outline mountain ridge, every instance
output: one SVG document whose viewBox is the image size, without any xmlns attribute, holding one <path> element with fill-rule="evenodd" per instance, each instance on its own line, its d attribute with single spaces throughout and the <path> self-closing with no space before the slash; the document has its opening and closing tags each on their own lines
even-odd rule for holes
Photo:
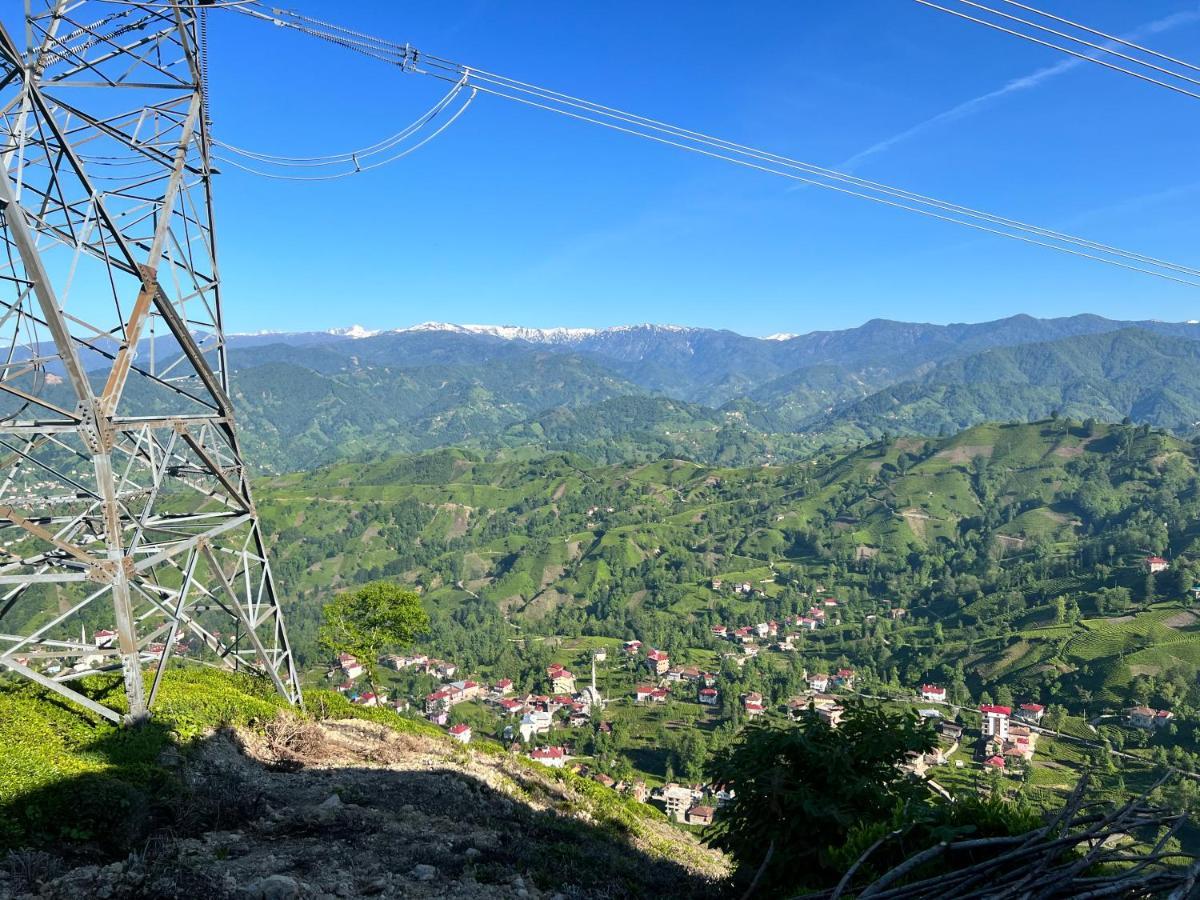
<svg viewBox="0 0 1200 900">
<path fill-rule="evenodd" d="M 790 458 L 824 447 L 853 443 L 889 431 L 933 435 L 988 420 L 1027 421 L 1057 410 L 1082 418 L 1131 419 L 1185 433 L 1200 419 L 1200 323 L 1128 322 L 1085 314 L 1057 319 L 1020 315 L 988 322 L 942 325 L 873 319 L 854 329 L 760 339 L 717 329 L 638 325 L 604 329 L 543 329 L 427 323 L 378 333 L 358 326 L 336 334 L 325 332 L 231 337 L 228 357 L 234 394 L 254 462 L 275 471 L 321 464 L 355 452 L 389 449 L 412 451 L 459 443 L 475 446 L 586 447 L 605 459 L 640 458 L 664 453 L 729 464 Z M 1121 334 L 1120 369 L 1099 370 L 1087 356 L 1107 352 L 1106 336 Z M 646 402 L 655 397 L 677 405 Z"/>
</svg>

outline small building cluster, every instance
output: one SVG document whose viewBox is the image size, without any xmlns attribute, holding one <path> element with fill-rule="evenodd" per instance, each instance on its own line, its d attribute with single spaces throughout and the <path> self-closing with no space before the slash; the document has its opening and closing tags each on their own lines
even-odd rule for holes
<svg viewBox="0 0 1200 900">
<path fill-rule="evenodd" d="M 1126 722 L 1133 727 L 1149 730 L 1153 730 L 1164 727 L 1173 721 L 1174 715 L 1170 710 L 1156 710 L 1150 707 L 1140 706 L 1126 710 Z"/>
<path fill-rule="evenodd" d="M 1026 764 L 1032 761 L 1038 736 L 1027 724 L 1013 724 L 1012 719 L 1012 709 L 1008 706 L 984 705 L 979 708 L 983 718 L 980 737 L 979 756 L 986 767 L 999 770 L 1007 770 L 1015 763 Z"/>
<path fill-rule="evenodd" d="M 722 785 L 689 786 L 670 782 L 652 791 L 650 795 L 651 799 L 662 803 L 668 817 L 676 821 L 692 825 L 705 826 L 711 825 L 720 806 L 732 800 L 735 795 L 734 791 Z"/>
</svg>

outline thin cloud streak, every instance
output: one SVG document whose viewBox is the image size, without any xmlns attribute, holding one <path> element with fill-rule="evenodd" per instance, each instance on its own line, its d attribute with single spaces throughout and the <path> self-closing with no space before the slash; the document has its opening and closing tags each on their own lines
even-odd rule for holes
<svg viewBox="0 0 1200 900">
<path fill-rule="evenodd" d="M 1103 220 L 1145 210 L 1164 203 L 1168 203 L 1200 193 L 1200 181 L 1195 181 L 1128 198 L 1116 203 L 1083 211 L 1071 217 L 1061 228 L 1096 220 Z"/>
<path fill-rule="evenodd" d="M 876 143 L 835 166 L 838 170 L 849 171 L 868 158 L 873 157 L 940 125 L 970 116 L 993 102 L 1011 94 L 1034 89 L 1046 82 L 1086 64 L 1084 60 L 1072 57 L 1012 80 L 999 88 L 963 102 Z M 1135 41 L 1171 30 L 1200 20 L 1200 10 L 1179 12 L 1145 24 L 1122 36 L 1126 40 Z M 1106 46 L 1113 47 L 1119 46 L 1110 42 Z"/>
</svg>

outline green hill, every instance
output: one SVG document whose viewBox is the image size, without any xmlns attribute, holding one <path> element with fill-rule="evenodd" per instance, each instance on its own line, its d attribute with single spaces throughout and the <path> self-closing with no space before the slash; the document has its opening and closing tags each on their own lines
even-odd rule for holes
<svg viewBox="0 0 1200 900">
<path fill-rule="evenodd" d="M 851 438 L 857 435 L 877 436 L 885 431 L 928 434 L 957 430 L 982 421 L 1025 420 L 1048 416 L 1054 409 L 1067 416 L 1117 421 L 1127 417 L 1178 432 L 1191 431 L 1200 420 L 1200 344 L 1188 339 L 1155 334 L 1141 329 L 1125 329 L 1102 334 L 1078 336 L 1059 341 L 1001 348 L 942 363 L 920 379 L 895 385 L 806 422 L 806 427 Z"/>
<path fill-rule="evenodd" d="M 809 641 L 818 655 L 833 650 L 903 683 L 965 660 L 976 685 L 1009 679 L 1041 694 L 1070 673 L 1114 697 L 1113 682 L 1081 670 L 1072 647 L 1041 648 L 1039 665 L 1051 656 L 1062 658 L 1058 671 L 1014 667 L 1012 650 L 998 663 L 988 648 L 1019 640 L 1041 644 L 1061 617 L 1061 603 L 1076 617 L 1102 619 L 1187 595 L 1199 556 L 1200 486 L 1195 446 L 1144 427 L 1082 424 L 1064 419 L 1017 425 L 983 424 L 946 439 L 897 438 L 799 464 L 774 467 L 711 467 L 669 458 L 641 464 L 598 465 L 570 454 L 489 456 L 459 450 L 345 463 L 264 484 L 260 504 L 273 544 L 274 565 L 287 594 L 299 598 L 290 620 L 302 655 L 309 659 L 317 610 L 328 593 L 372 578 L 390 577 L 418 585 L 435 615 L 438 646 L 483 666 L 524 667 L 505 638 L 506 618 L 537 634 L 632 636 L 686 652 L 713 653 L 709 626 L 802 612 L 823 589 L 844 599 L 846 626 Z M 1148 588 L 1140 560 L 1153 552 L 1177 561 Z M 753 598 L 711 588 L 711 579 L 752 583 Z M 881 621 L 896 606 L 909 612 L 899 625 Z M 1145 640 L 1122 651 L 1152 655 Z M 1147 659 L 1143 674 L 1169 669 Z M 901 642 L 886 643 L 890 628 L 900 629 Z M 1191 667 L 1190 647 L 1177 655 Z"/>
<path fill-rule="evenodd" d="M 309 468 L 366 452 L 411 452 L 462 444 L 485 450 L 512 447 L 579 452 L 599 463 L 640 462 L 664 454 L 721 466 L 803 459 L 816 448 L 841 447 L 884 434 L 945 434 L 986 421 L 1030 421 L 1057 411 L 1078 418 L 1142 422 L 1183 434 L 1200 422 L 1200 326 L 1152 322 L 1124 323 L 1088 316 L 1048 321 L 1019 316 L 987 324 L 938 326 L 877 320 L 844 332 L 815 333 L 784 340 L 757 340 L 725 331 L 651 326 L 610 329 L 573 338 L 525 340 L 455 329 L 393 332 L 357 339 L 302 335 L 234 339 L 230 359 L 233 391 L 249 460 L 269 473 Z M 156 409 L 154 398 L 135 383 L 128 394 L 148 414 Z M 69 402 L 60 388 L 49 392 L 56 403 Z"/>
</svg>

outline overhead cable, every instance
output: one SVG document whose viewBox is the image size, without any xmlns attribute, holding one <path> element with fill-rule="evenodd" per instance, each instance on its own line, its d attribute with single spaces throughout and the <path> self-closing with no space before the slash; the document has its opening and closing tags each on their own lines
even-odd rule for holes
<svg viewBox="0 0 1200 900">
<path fill-rule="evenodd" d="M 1187 266 L 883 184 L 677 126 L 421 52 L 409 45 L 373 38 L 344 28 L 332 34 L 322 31 L 329 26 L 294 11 L 274 9 L 269 14 L 242 7 L 238 11 L 333 43 L 375 59 L 381 59 L 404 70 L 458 83 L 466 81 L 476 91 L 694 153 L 950 223 L 1188 285 L 1200 287 L 1200 268 Z"/>
<path fill-rule="evenodd" d="M 1184 86 L 1189 84 L 1200 88 L 1200 79 L 1179 72 L 1155 62 L 1140 58 L 1115 48 L 1120 45 L 1149 54 L 1158 59 L 1198 71 L 1197 67 L 1156 52 L 1144 50 L 1136 44 L 1105 36 L 1109 42 L 1107 46 L 970 0 L 944 0 L 979 11 L 978 15 L 928 0 L 914 0 L 923 6 L 1062 52 L 1078 59 L 1098 65 L 1195 99 L 1200 99 L 1200 92 Z M 1029 33 L 1015 26 L 1024 26 L 1068 42 L 1067 46 Z M 1032 7 L 1016 4 L 1022 8 L 1064 23 L 1070 21 L 1042 13 Z M 1103 33 L 1069 23 L 1074 27 L 1099 36 Z M 988 15 L 1016 24 L 1012 26 L 983 17 Z M 1118 59 L 1132 64 L 1127 66 L 1110 60 Z"/>
<path fill-rule="evenodd" d="M 1000 0 L 1000 2 L 1028 11 L 1105 39 L 1107 41 L 1134 49 L 1156 58 L 1200 72 L 1200 66 L 1170 56 L 1130 41 L 1124 38 L 1106 33 L 1087 26 L 1035 8 L 1015 0 Z"/>
<path fill-rule="evenodd" d="M 460 81 L 453 89 L 419 119 L 402 132 L 398 133 L 401 137 L 388 143 L 384 149 L 393 148 L 428 124 L 450 105 L 464 89 L 469 90 L 468 96 L 441 125 L 415 143 L 382 159 L 374 159 L 380 150 L 361 158 L 354 155 L 331 162 L 296 162 L 274 163 L 284 168 L 323 166 L 351 163 L 353 168 L 337 172 L 314 175 L 300 175 L 269 171 L 255 166 L 273 163 L 272 159 L 263 155 L 257 159 L 251 157 L 255 164 L 248 164 L 230 156 L 214 154 L 214 158 L 250 174 L 275 180 L 302 181 L 310 182 L 339 180 L 386 166 L 408 156 L 440 135 L 456 121 L 470 105 L 476 94 L 476 89 Z"/>
</svg>

